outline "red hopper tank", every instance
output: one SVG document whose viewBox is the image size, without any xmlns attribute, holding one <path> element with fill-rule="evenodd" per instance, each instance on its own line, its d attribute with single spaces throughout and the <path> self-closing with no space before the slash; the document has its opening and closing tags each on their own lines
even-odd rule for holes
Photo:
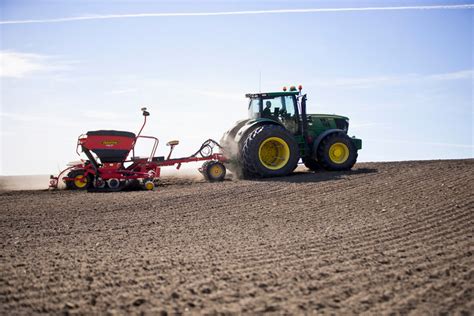
<svg viewBox="0 0 474 316">
<path fill-rule="evenodd" d="M 100 130 L 98 131 L 90 131 L 86 133 L 87 137 L 80 138 L 80 144 L 85 148 L 93 152 L 98 156 L 102 163 L 116 163 L 125 161 L 136 140 L 136 137 L 134 133 L 124 131 L 106 130 Z"/>
</svg>

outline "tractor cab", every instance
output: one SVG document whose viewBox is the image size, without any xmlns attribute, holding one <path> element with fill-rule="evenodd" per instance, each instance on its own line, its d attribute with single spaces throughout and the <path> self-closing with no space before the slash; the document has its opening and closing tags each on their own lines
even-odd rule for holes
<svg viewBox="0 0 474 316">
<path fill-rule="evenodd" d="M 295 89 L 291 91 L 275 92 L 264 93 L 248 94 L 246 95 L 250 100 L 248 111 L 249 111 L 249 119 L 267 119 L 275 121 L 281 124 L 289 131 L 293 134 L 298 134 L 301 130 L 299 122 L 298 100 L 297 100 L 300 93 Z"/>
</svg>

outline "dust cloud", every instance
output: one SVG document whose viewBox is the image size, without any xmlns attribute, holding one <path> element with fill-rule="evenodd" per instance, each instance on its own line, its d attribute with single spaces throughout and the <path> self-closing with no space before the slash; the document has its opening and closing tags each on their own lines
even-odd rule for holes
<svg viewBox="0 0 474 316">
<path fill-rule="evenodd" d="M 49 175 L 25 175 L 23 176 L 0 176 L 0 190 L 43 190 L 48 189 L 49 185 Z"/>
</svg>

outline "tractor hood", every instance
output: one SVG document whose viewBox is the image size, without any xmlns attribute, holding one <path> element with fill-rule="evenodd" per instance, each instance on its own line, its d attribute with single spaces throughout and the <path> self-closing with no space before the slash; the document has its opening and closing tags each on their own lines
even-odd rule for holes
<svg viewBox="0 0 474 316">
<path fill-rule="evenodd" d="M 319 134 L 328 129 L 339 129 L 345 131 L 347 134 L 349 127 L 349 118 L 344 116 L 327 114 L 307 114 L 308 126 L 309 129 L 314 131 L 315 134 Z"/>
<path fill-rule="evenodd" d="M 334 119 L 338 119 L 349 120 L 349 118 L 348 117 L 332 114 L 307 114 L 308 117 L 315 118 L 321 118 Z"/>
</svg>

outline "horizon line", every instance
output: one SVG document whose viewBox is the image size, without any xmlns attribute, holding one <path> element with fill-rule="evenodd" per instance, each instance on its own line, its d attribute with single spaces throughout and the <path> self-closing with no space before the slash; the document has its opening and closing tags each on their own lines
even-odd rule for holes
<svg viewBox="0 0 474 316">
<path fill-rule="evenodd" d="M 379 7 L 357 7 L 335 8 L 320 8 L 298 9 L 263 10 L 239 11 L 204 12 L 170 13 L 147 13 L 125 14 L 88 15 L 72 17 L 68 17 L 48 19 L 7 20 L 5 21 L 0 21 L 0 25 L 21 24 L 57 23 L 78 21 L 93 20 L 118 19 L 129 18 L 156 17 L 177 17 L 200 16 L 218 16 L 241 15 L 277 14 L 292 13 L 315 13 L 338 12 L 378 11 L 391 11 L 414 10 L 445 10 L 468 9 L 474 9 L 474 4 L 448 5 L 418 6 L 401 6 Z"/>
</svg>

